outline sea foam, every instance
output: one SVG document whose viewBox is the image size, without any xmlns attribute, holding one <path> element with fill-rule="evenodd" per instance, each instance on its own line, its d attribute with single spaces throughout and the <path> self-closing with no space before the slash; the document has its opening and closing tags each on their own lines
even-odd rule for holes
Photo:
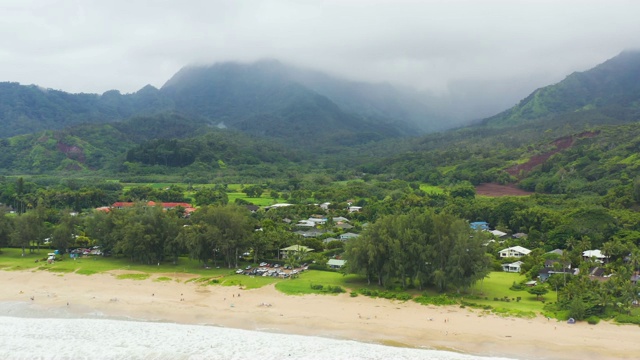
<svg viewBox="0 0 640 360">
<path fill-rule="evenodd" d="M 412 359 L 462 360 L 469 359 L 498 359 L 466 355 L 444 351 L 395 347 L 345 340 L 226 328 L 210 326 L 108 319 L 102 318 L 69 318 L 62 311 L 44 319 L 39 311 L 31 311 L 22 305 L 4 303 L 0 308 L 4 316 L 0 316 L 0 359 L 249 359 L 253 360 L 314 359 L 369 359 L 373 360 Z"/>
</svg>

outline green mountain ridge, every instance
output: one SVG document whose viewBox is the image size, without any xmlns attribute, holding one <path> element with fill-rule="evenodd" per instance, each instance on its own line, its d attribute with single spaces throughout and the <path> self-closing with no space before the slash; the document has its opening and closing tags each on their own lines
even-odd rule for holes
<svg viewBox="0 0 640 360">
<path fill-rule="evenodd" d="M 640 109 L 640 51 L 625 51 L 617 56 L 585 72 L 576 72 L 568 76 L 561 82 L 538 89 L 524 99 L 517 105 L 506 111 L 484 120 L 483 125 L 494 127 L 504 127 L 517 125 L 524 122 L 547 118 L 568 113 L 617 107 Z"/>
</svg>

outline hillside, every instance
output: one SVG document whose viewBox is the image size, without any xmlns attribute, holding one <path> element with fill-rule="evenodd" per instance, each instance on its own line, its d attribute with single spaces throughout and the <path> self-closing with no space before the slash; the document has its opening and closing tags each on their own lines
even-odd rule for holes
<svg viewBox="0 0 640 360">
<path fill-rule="evenodd" d="M 506 127 L 572 113 L 579 114 L 586 111 L 597 112 L 604 112 L 616 109 L 637 115 L 640 111 L 640 51 L 626 51 L 588 71 L 573 73 L 557 84 L 546 86 L 535 91 L 511 109 L 485 120 L 484 124 L 493 127 Z"/>
<path fill-rule="evenodd" d="M 289 150 L 264 140 L 250 137 L 237 131 L 216 129 L 203 120 L 196 120 L 173 113 L 163 113 L 159 115 L 134 117 L 126 121 L 106 124 L 86 124 L 74 126 L 61 130 L 46 130 L 38 133 L 15 136 L 8 139 L 0 139 L 0 166 L 3 174 L 43 174 L 85 170 L 94 171 L 106 171 L 111 174 L 123 172 L 129 174 L 173 172 L 169 168 L 183 168 L 193 164 L 200 172 L 205 172 L 231 164 L 250 164 L 286 162 L 296 158 Z M 153 166 L 164 166 L 157 169 Z"/>
</svg>

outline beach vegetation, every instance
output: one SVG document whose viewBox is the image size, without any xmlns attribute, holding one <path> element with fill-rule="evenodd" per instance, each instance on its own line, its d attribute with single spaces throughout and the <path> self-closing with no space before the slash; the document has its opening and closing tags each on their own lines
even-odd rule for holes
<svg viewBox="0 0 640 360">
<path fill-rule="evenodd" d="M 122 274 L 116 275 L 116 278 L 122 280 L 126 279 L 131 280 L 145 280 L 149 278 L 151 274 L 145 273 L 124 273 L 126 274 Z"/>
</svg>

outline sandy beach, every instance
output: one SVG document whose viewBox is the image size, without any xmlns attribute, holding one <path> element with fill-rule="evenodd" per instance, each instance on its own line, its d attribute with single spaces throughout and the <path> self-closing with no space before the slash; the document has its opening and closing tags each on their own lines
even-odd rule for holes
<svg viewBox="0 0 640 360">
<path fill-rule="evenodd" d="M 59 274 L 43 271 L 0 271 L 1 294 L 0 301 L 22 301 L 46 309 L 65 308 L 81 317 L 85 314 L 98 312 L 110 317 L 193 324 L 205 324 L 244 329 L 327 337 L 402 346 L 447 350 L 476 355 L 500 356 L 518 359 L 636 359 L 640 350 L 640 327 L 628 325 L 621 326 L 603 322 L 597 325 L 582 323 L 572 325 L 540 317 L 529 319 L 501 317 L 477 310 L 454 307 L 423 306 L 411 301 L 405 302 L 368 298 L 363 296 L 351 297 L 347 294 L 290 296 L 278 292 L 273 285 L 245 291 L 236 286 L 203 286 L 192 282 L 184 283 L 190 276 L 177 274 L 156 274 L 146 280 L 125 280 L 116 278 L 117 272 L 87 276 L 74 274 Z M 170 277 L 173 281 L 153 281 L 161 276 Z"/>
</svg>

